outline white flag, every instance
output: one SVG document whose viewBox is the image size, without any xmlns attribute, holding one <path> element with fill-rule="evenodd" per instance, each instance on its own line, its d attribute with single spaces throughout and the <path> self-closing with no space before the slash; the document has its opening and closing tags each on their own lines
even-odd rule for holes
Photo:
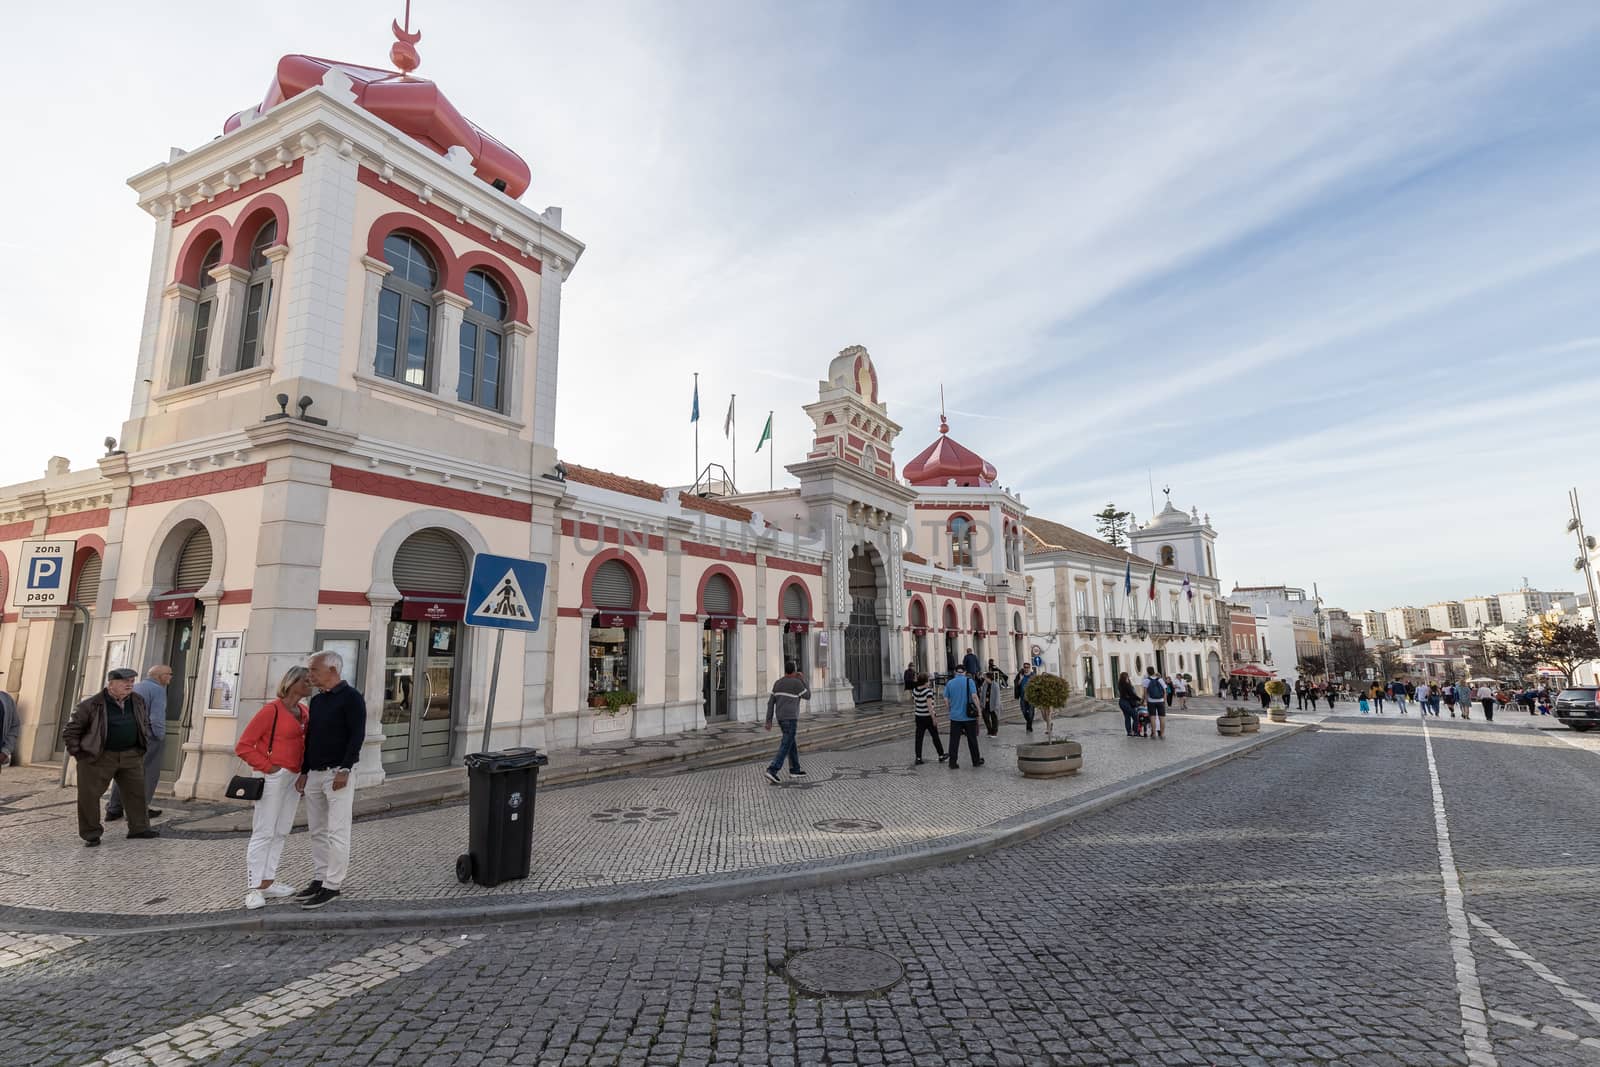
<svg viewBox="0 0 1600 1067">
<path fill-rule="evenodd" d="M 735 403 L 736 395 L 731 395 L 729 405 L 725 419 L 724 428 L 725 437 L 730 436 L 734 424 L 735 416 Z"/>
</svg>

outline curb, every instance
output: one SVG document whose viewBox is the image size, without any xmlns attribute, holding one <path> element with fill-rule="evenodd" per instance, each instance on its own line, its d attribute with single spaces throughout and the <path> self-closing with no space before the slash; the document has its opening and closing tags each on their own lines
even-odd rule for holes
<svg viewBox="0 0 1600 1067">
<path fill-rule="evenodd" d="M 429 908 L 378 910 L 362 913 L 280 911 L 261 916 L 224 917 L 120 927 L 70 927 L 54 924 L 0 922 L 10 931 L 94 937 L 203 932 L 295 933 L 474 926 L 559 918 L 609 916 L 664 902 L 695 904 L 717 903 L 775 892 L 824 887 L 889 874 L 911 872 L 971 858 L 1036 838 L 1082 817 L 1131 801 L 1170 783 L 1195 775 L 1284 739 L 1315 728 L 1314 724 L 1289 722 L 1287 727 L 1224 751 L 1190 759 L 1151 776 L 1111 788 L 1045 814 L 1026 817 L 1013 825 L 994 828 L 977 840 L 947 840 L 911 853 L 850 859 L 801 871 L 759 869 L 731 878 L 682 880 L 622 890 L 600 898 L 520 901 L 469 908 Z"/>
</svg>

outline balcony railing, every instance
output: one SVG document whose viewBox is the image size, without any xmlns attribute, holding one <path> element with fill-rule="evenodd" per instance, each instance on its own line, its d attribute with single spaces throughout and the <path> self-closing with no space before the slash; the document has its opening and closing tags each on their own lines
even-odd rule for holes
<svg viewBox="0 0 1600 1067">
<path fill-rule="evenodd" d="M 1193 624 L 1180 622 L 1176 624 L 1176 634 L 1180 636 L 1189 636 L 1194 632 L 1194 628 Z"/>
<path fill-rule="evenodd" d="M 1094 616 L 1086 615 L 1077 615 L 1077 627 L 1080 632 L 1087 632 L 1091 633 L 1099 631 L 1099 618 Z"/>
<path fill-rule="evenodd" d="M 1158 634 L 1169 635 L 1173 634 L 1175 630 L 1175 624 L 1164 620 L 1153 620 L 1151 623 L 1152 633 Z"/>
<path fill-rule="evenodd" d="M 1109 633 L 1120 634 L 1128 632 L 1129 628 L 1127 620 L 1120 618 L 1116 618 L 1108 617 L 1105 621 L 1105 632 Z"/>
<path fill-rule="evenodd" d="M 1142 635 L 1151 633 L 1150 624 L 1147 620 L 1139 619 L 1130 620 L 1131 633 Z"/>
</svg>

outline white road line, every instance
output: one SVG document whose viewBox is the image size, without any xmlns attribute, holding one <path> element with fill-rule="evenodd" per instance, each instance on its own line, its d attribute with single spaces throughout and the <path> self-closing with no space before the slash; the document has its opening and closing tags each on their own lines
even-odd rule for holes
<svg viewBox="0 0 1600 1067">
<path fill-rule="evenodd" d="M 195 1063 L 277 1028 L 295 1023 L 341 1000 L 358 995 L 419 968 L 465 944 L 468 940 L 406 939 L 390 943 L 334 965 L 227 1010 L 200 1018 L 115 1050 L 92 1062 L 86 1067 L 126 1066 L 151 1064 L 176 1065 Z"/>
<path fill-rule="evenodd" d="M 1564 1028 L 1539 1023 L 1523 1016 L 1497 1010 L 1490 1010 L 1489 1015 L 1498 1022 L 1519 1027 L 1545 1036 L 1564 1041 L 1575 1042 L 1591 1049 L 1600 1049 L 1600 1038 L 1582 1036 Z"/>
<path fill-rule="evenodd" d="M 1563 997 L 1576 1006 L 1596 1022 L 1600 1024 L 1600 1005 L 1578 992 L 1563 978 L 1552 971 L 1476 914 L 1471 914 L 1470 921 L 1511 958 L 1522 963 L 1553 987 Z"/>
<path fill-rule="evenodd" d="M 1452 955 L 1454 959 L 1459 1006 L 1466 1054 L 1473 1067 L 1499 1067 L 1489 1037 L 1488 1021 L 1471 946 L 1471 934 L 1448 830 L 1444 797 L 1426 720 L 1422 723 L 1432 795 L 1436 835 Z"/>
<path fill-rule="evenodd" d="M 14 933 L 0 932 L 0 970 L 33 962 L 82 943 L 86 939 L 63 935 Z"/>
</svg>

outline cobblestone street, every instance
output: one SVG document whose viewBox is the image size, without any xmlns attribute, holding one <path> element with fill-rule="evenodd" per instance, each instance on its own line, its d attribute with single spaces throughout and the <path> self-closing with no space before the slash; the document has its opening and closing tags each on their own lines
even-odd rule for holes
<svg viewBox="0 0 1600 1067">
<path fill-rule="evenodd" d="M 1031 841 L 946 867 L 707 906 L 661 905 L 608 917 L 505 926 L 317 935 L 10 936 L 0 943 L 0 998 L 15 1007 L 0 1025 L 0 1062 L 8 1064 L 150 1063 L 505 1064 L 1449 1064 L 1558 1065 L 1600 1063 L 1600 940 L 1590 914 L 1600 838 L 1592 819 L 1563 817 L 1596 806 L 1596 754 L 1523 724 L 1439 720 L 1339 718 Z M 889 957 L 889 988 L 849 997 L 816 997 L 789 979 L 785 964 L 802 950 L 868 948 Z M 1454 955 L 1440 855 L 1448 847 L 1470 938 Z M 1436 765 L 1446 819 L 1437 822 L 1431 765 Z"/>
</svg>

